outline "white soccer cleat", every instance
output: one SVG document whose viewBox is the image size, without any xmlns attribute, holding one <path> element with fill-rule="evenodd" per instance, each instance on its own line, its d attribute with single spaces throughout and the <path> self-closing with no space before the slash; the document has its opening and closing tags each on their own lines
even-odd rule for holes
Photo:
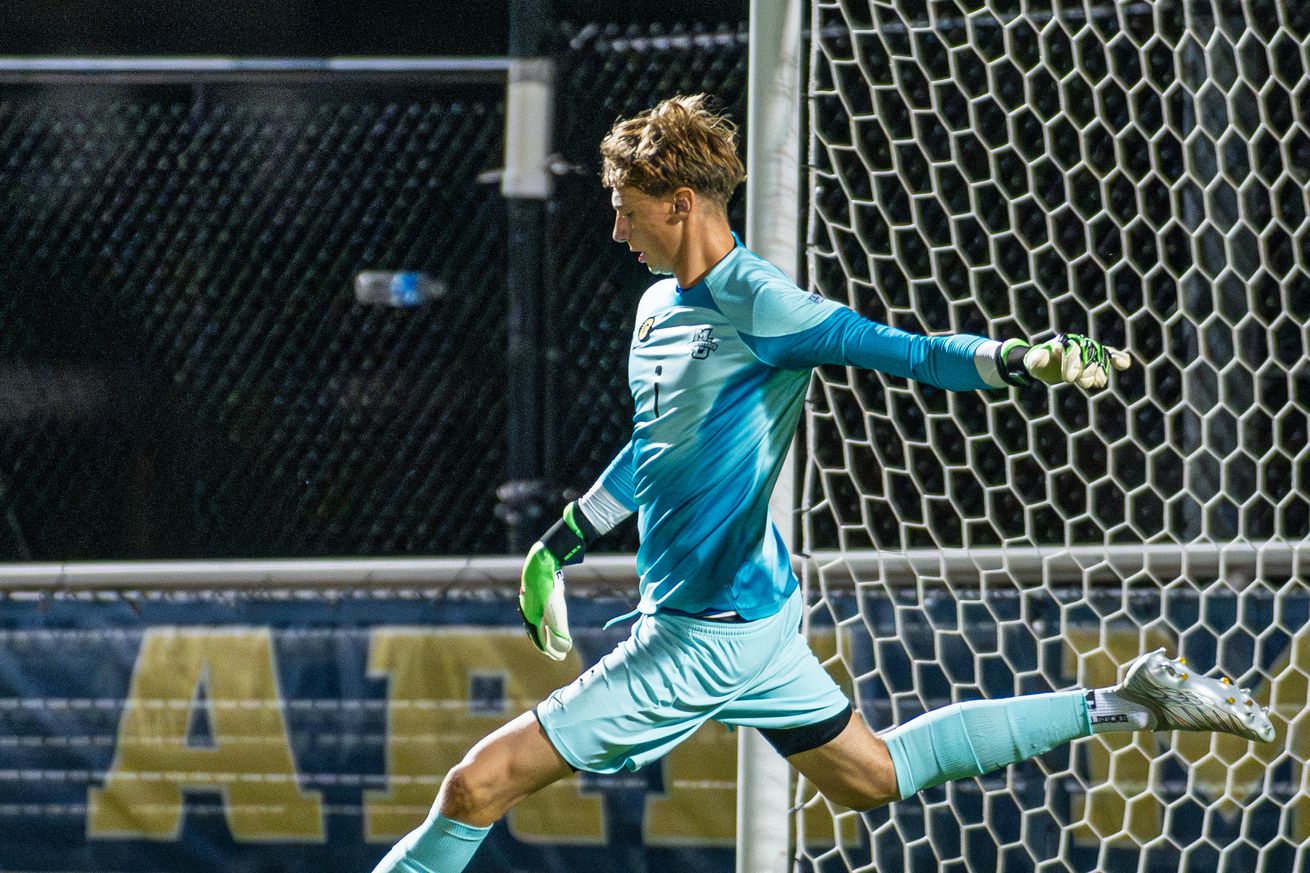
<svg viewBox="0 0 1310 873">
<path fill-rule="evenodd" d="M 1137 658 L 1130 666 L 1118 690 L 1122 697 L 1145 707 L 1154 715 L 1156 723 L 1152 730 L 1214 731 L 1233 734 L 1252 741 L 1270 742 L 1276 736 L 1267 709 L 1254 701 L 1248 690 L 1234 686 L 1227 679 L 1217 680 L 1197 674 L 1186 665 L 1185 659 L 1170 660 L 1161 648 Z"/>
</svg>

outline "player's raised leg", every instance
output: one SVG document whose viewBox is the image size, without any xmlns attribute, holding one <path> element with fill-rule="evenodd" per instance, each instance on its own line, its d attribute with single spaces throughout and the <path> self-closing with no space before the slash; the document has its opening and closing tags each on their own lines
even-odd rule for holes
<svg viewBox="0 0 1310 873">
<path fill-rule="evenodd" d="M 544 734 L 534 712 L 527 712 L 483 739 L 446 775 L 431 812 L 422 824 L 396 844 L 375 869 L 373 873 L 461 873 L 489 831 L 491 825 L 522 799 L 573 772 Z"/>
<path fill-rule="evenodd" d="M 872 808 L 948 781 L 977 776 L 1043 753 L 1072 740 L 1102 732 L 1142 730 L 1185 730 L 1229 733 L 1253 741 L 1271 741 L 1275 735 L 1266 709 L 1253 701 L 1247 690 L 1193 672 L 1183 660 L 1170 660 L 1160 650 L 1140 656 L 1130 666 L 1122 683 L 1112 688 L 1058 692 L 1005 699 L 962 702 L 935 710 L 876 736 L 856 716 L 837 737 L 821 747 L 790 756 L 788 760 L 831 801 L 857 809 Z"/>
</svg>

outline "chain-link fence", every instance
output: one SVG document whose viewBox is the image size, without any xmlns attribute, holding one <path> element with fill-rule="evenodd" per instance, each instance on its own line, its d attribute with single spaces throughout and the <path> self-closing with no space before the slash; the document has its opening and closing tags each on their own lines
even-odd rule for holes
<svg viewBox="0 0 1310 873">
<path fill-rule="evenodd" d="M 506 528 L 496 515 L 496 487 L 505 481 L 507 258 L 503 202 L 495 184 L 478 178 L 503 162 L 503 85 L 409 81 L 400 77 L 284 85 L 266 77 L 218 83 L 110 84 L 95 80 L 0 87 L 0 560 L 32 560 L 500 553 L 506 551 Z M 547 476 L 557 495 L 586 488 L 631 432 L 625 358 L 635 302 L 651 277 L 610 240 L 609 195 L 599 186 L 598 142 L 613 121 L 675 92 L 710 91 L 740 120 L 744 119 L 746 40 L 742 23 L 722 25 L 561 25 L 555 44 L 559 85 L 558 150 L 565 167 L 549 216 L 550 404 L 546 404 Z M 352 277 L 362 269 L 423 270 L 443 280 L 450 292 L 441 300 L 413 309 L 361 306 L 352 298 Z M 604 542 L 609 550 L 635 549 L 631 526 Z"/>
<path fill-rule="evenodd" d="M 499 86 L 419 89 L 321 86 L 81 86 L 4 89 L 0 112 L 0 348 L 6 376 L 0 383 L 0 439 L 6 520 L 4 557 L 46 559 L 493 551 L 503 539 L 489 488 L 502 467 L 503 371 L 494 352 L 504 346 L 503 230 L 498 194 L 476 177 L 499 162 L 503 113 Z M 365 268 L 425 270 L 443 279 L 452 291 L 441 302 L 409 310 L 360 306 L 352 295 L 353 274 Z"/>
</svg>

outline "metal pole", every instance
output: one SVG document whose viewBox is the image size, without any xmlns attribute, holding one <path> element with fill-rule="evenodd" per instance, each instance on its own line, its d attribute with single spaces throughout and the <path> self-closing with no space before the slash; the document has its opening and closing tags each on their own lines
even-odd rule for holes
<svg viewBox="0 0 1310 873">
<path fill-rule="evenodd" d="M 508 57 L 322 58 L 185 58 L 139 57 L 71 58 L 32 57 L 28 58 L 0 58 L 0 84 L 65 85 L 83 83 L 109 84 L 202 83 L 236 83 L 263 81 L 291 84 L 325 82 L 394 80 L 402 75 L 410 82 L 450 83 L 457 82 L 493 84 L 503 80 L 510 65 Z"/>
<path fill-rule="evenodd" d="M 507 388 L 507 482 L 498 489 L 498 513 L 509 527 L 508 549 L 516 553 L 525 551 L 542 526 L 545 498 L 543 436 L 544 397 L 543 300 L 545 295 L 544 238 L 546 203 L 554 190 L 547 162 L 552 140 L 553 90 L 553 62 L 545 55 L 549 33 L 549 0 L 515 0 L 510 9 L 510 61 L 506 108 L 505 168 L 500 189 L 507 202 L 508 238 L 507 282 L 510 301 L 507 358 L 509 381 Z"/>
<path fill-rule="evenodd" d="M 815 572 L 825 573 L 830 590 L 851 591 L 868 584 L 898 587 L 977 584 L 987 574 L 993 592 L 1007 581 L 1016 590 L 1033 588 L 1029 580 L 1040 579 L 1044 585 L 1082 584 L 1120 590 L 1125 578 L 1144 574 L 1149 579 L 1193 578 L 1199 590 L 1217 579 L 1236 587 L 1252 579 L 1278 580 L 1303 575 L 1310 569 L 1310 537 L 1297 542 L 1274 540 L 1209 543 L 1055 547 L 994 547 L 963 549 L 915 549 L 893 554 L 874 551 L 816 552 L 805 561 Z M 348 591 L 440 588 L 453 592 L 513 592 L 517 587 L 523 558 L 517 556 L 392 559 L 387 558 L 35 563 L 0 563 L 0 598 L 19 592 L 78 594 L 120 591 L 250 590 L 254 591 L 339 589 Z M 597 554 L 570 569 L 570 585 L 576 590 L 630 592 L 636 580 L 633 555 Z"/>
<path fill-rule="evenodd" d="M 800 265 L 799 226 L 801 59 L 801 0 L 750 0 L 747 148 L 747 215 L 746 238 L 751 248 L 795 279 Z M 791 851 L 790 816 L 790 767 L 753 728 L 739 732 L 736 873 L 784 873 L 789 867 Z M 781 473 L 770 504 L 772 518 L 786 542 L 794 548 L 795 477 L 793 448 Z"/>
</svg>

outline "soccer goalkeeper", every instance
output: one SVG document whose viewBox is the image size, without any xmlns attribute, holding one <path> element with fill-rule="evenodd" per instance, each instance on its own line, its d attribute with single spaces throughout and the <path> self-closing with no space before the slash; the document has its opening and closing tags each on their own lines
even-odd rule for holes
<svg viewBox="0 0 1310 873">
<path fill-rule="evenodd" d="M 375 870 L 452 873 L 463 870 L 494 821 L 530 794 L 576 770 L 605 773 L 641 767 L 663 756 L 709 719 L 755 728 L 831 801 L 857 810 L 877 807 L 946 781 L 980 775 L 1096 732 L 1126 730 L 1205 730 L 1268 742 L 1274 735 L 1267 713 L 1243 690 L 1201 675 L 1158 651 L 1137 658 L 1117 687 L 955 703 L 878 734 L 866 725 L 799 635 L 802 601 L 785 543 L 768 518 L 768 500 L 799 420 L 811 368 L 825 363 L 867 368 L 957 391 L 996 389 L 1033 382 L 1097 389 L 1132 362 L 1127 353 L 1069 333 L 1035 344 L 965 335 L 917 336 L 865 319 L 847 307 L 797 288 L 780 271 L 745 248 L 729 228 L 725 204 L 744 176 L 733 125 L 698 96 L 673 98 L 614 126 L 602 143 L 603 172 L 615 212 L 613 236 L 662 279 L 638 303 L 628 374 L 636 409 L 632 436 L 598 480 L 531 549 L 523 569 L 520 606 L 534 644 L 557 660 L 570 650 L 562 568 L 583 559 L 587 546 L 634 512 L 638 513 L 640 601 L 630 636 L 584 675 L 478 743 L 445 778 L 429 818 L 393 848 Z"/>
</svg>

